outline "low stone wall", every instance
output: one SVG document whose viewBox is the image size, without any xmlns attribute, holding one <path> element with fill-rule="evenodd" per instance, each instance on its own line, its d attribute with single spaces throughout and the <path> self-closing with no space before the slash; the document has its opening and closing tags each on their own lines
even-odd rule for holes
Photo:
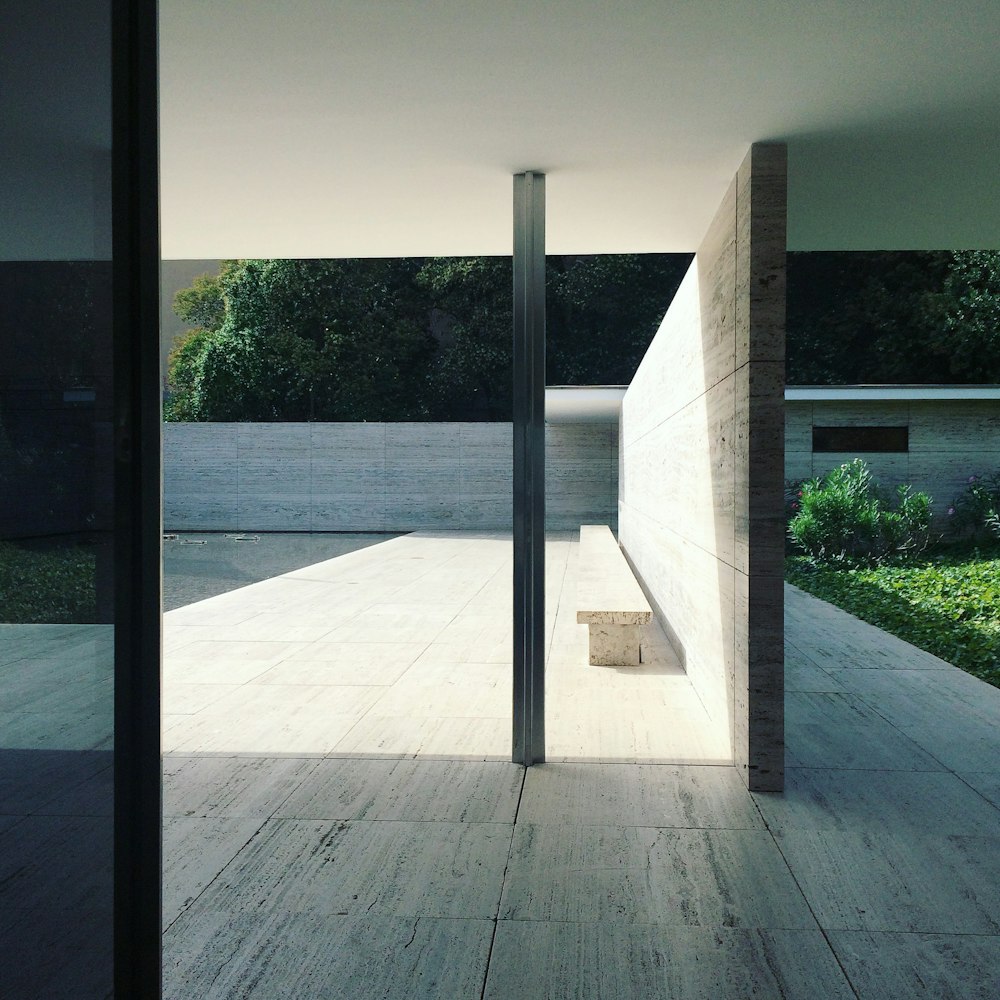
<svg viewBox="0 0 1000 1000">
<path fill-rule="evenodd" d="M 426 529 L 511 530 L 512 427 L 505 423 L 169 423 L 164 425 L 164 525 L 166 530 L 315 531 L 401 531 Z M 607 423 L 559 423 L 546 427 L 547 485 L 547 526 L 551 529 L 576 529 L 582 523 L 606 523 L 616 527 L 618 483 L 617 424 Z"/>
<path fill-rule="evenodd" d="M 790 400 L 785 403 L 785 480 L 796 481 L 819 476 L 857 457 L 864 458 L 879 485 L 890 490 L 903 483 L 927 492 L 933 499 L 932 511 L 943 517 L 952 501 L 967 488 L 969 476 L 989 474 L 1000 469 L 1000 400 L 917 399 L 868 401 Z M 907 426 L 909 451 L 896 453 L 836 453 L 812 451 L 812 427 Z"/>
</svg>

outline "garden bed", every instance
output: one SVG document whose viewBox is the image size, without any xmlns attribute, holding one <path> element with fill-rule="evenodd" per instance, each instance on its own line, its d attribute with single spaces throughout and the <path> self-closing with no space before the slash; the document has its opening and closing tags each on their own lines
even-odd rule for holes
<svg viewBox="0 0 1000 1000">
<path fill-rule="evenodd" d="M 816 564 L 805 557 L 790 557 L 785 562 L 785 578 L 792 584 L 969 672 L 994 686 L 1000 687 L 1000 545 L 982 549 L 945 551 L 893 563 L 856 567 L 839 564 Z"/>
</svg>

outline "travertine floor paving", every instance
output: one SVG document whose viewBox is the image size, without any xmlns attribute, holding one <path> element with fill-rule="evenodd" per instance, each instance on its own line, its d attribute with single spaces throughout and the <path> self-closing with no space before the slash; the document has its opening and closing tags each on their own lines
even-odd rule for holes
<svg viewBox="0 0 1000 1000">
<path fill-rule="evenodd" d="M 368 755 L 170 755 L 166 761 L 167 902 L 165 932 L 167 996 L 292 998 L 324 996 L 462 998 L 736 998 L 993 999 L 1000 993 L 1000 692 L 796 590 L 787 587 L 789 773 L 784 795 L 749 794 L 732 767 L 700 763 L 553 762 L 525 770 L 504 761 Z"/>
<path fill-rule="evenodd" d="M 511 603 L 512 549 L 509 535 L 466 532 L 412 533 L 165 614 L 164 745 L 165 752 L 336 755 L 436 756 L 509 760 L 511 736 Z M 642 665 L 633 668 L 593 667 L 587 663 L 587 628 L 576 623 L 575 593 L 577 537 L 567 532 L 547 542 L 548 659 L 547 664 L 547 757 L 553 761 L 570 759 L 729 763 L 729 732 L 711 723 L 658 625 L 645 628 Z"/>
<path fill-rule="evenodd" d="M 815 998 L 996 1000 L 1000 989 L 1000 691 L 789 587 L 786 591 L 788 785 L 783 795 L 749 795 L 734 770 L 686 748 L 692 759 L 642 764 L 635 727 L 627 754 L 614 727 L 596 754 L 583 723 L 609 709 L 615 685 L 628 704 L 628 674 L 565 670 L 567 690 L 598 689 L 593 713 L 576 717 L 578 744 L 563 736 L 566 757 L 526 771 L 474 745 L 505 661 L 499 649 L 466 665 L 470 701 L 447 691 L 450 716 L 437 711 L 427 689 L 460 685 L 455 650 L 484 647 L 510 571 L 500 551 L 482 588 L 452 594 L 467 620 L 408 613 L 431 593 L 407 580 L 381 603 L 406 607 L 396 630 L 355 589 L 381 570 L 359 561 L 348 575 L 323 564 L 291 582 L 295 598 L 281 611 L 270 587 L 243 592 L 248 601 L 174 611 L 167 643 L 179 655 L 167 692 L 178 737 L 164 760 L 164 987 L 169 998 L 589 998 Z M 42 968 L 23 963 L 3 969 L 12 996 L 64 996 L 82 988 L 78 951 L 95 948 L 92 929 L 110 926 L 110 634 L 104 627 L 6 626 L 0 630 L 0 741 L 0 946 L 52 938 L 52 961 Z M 654 706 L 657 683 L 671 690 L 666 717 L 679 714 L 684 691 L 669 663 L 652 665 L 630 679 Z M 552 595 L 551 670 L 556 689 L 561 596 Z M 370 612 L 380 631 L 359 640 L 351 620 Z M 484 556 L 454 547 L 453 564 L 484 566 Z M 572 545 L 555 538 L 551 566 L 564 545 L 564 576 L 571 572 Z M 413 704 L 415 715 L 372 714 L 386 695 L 394 713 Z M 447 657 L 425 655 L 435 641 L 450 647 Z M 107 967 L 100 938 L 94 976 Z M 450 570 L 427 567 L 446 584 Z M 282 747 L 282 734 L 306 749 Z M 216 749 L 195 749 L 205 735 Z"/>
</svg>

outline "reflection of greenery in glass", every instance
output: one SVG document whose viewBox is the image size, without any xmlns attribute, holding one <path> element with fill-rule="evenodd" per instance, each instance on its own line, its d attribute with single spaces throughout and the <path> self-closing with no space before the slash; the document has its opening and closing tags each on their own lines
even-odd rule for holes
<svg viewBox="0 0 1000 1000">
<path fill-rule="evenodd" d="M 29 549 L 7 542 L 0 542 L 0 621 L 7 623 L 87 623 L 96 621 L 95 576 L 95 557 L 92 551 L 82 547 L 57 548 L 45 551 Z"/>
</svg>

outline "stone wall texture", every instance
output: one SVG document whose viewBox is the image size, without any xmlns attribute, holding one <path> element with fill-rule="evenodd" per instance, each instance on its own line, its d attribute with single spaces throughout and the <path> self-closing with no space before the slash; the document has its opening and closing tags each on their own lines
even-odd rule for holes
<svg viewBox="0 0 1000 1000">
<path fill-rule="evenodd" d="M 789 400 L 785 409 L 785 479 L 792 482 L 822 475 L 857 457 L 865 459 L 879 485 L 891 490 L 903 482 L 931 494 L 935 516 L 942 517 L 951 503 L 966 488 L 969 476 L 989 474 L 1000 469 L 1000 401 L 996 400 L 897 400 L 879 401 Z M 812 453 L 812 426 L 908 426 L 910 447 L 907 453 Z"/>
<path fill-rule="evenodd" d="M 711 717 L 729 722 L 735 764 L 752 790 L 780 790 L 784 785 L 782 532 L 785 272 L 785 148 L 778 144 L 754 145 L 733 182 L 623 402 L 620 432 L 619 542 L 636 571 Z"/>
<path fill-rule="evenodd" d="M 401 531 L 427 529 L 511 530 L 512 432 L 510 423 L 171 423 L 164 425 L 164 524 L 166 530 L 307 531 Z M 577 529 L 581 523 L 617 523 L 618 427 L 609 423 L 559 423 L 546 427 L 547 525 L 550 529 Z"/>
</svg>

